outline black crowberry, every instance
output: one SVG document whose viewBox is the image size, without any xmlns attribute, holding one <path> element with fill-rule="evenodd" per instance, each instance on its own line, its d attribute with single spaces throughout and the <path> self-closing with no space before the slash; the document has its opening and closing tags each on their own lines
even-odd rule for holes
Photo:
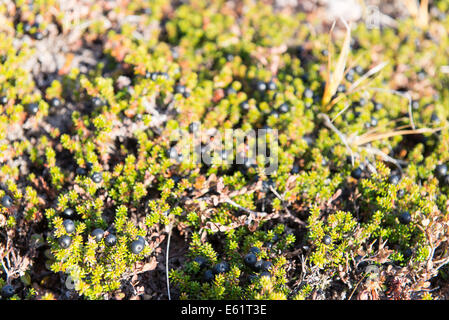
<svg viewBox="0 0 449 320">
<path fill-rule="evenodd" d="M 62 235 L 58 240 L 59 245 L 64 249 L 66 249 L 70 246 L 72 242 L 72 238 L 71 237 L 67 235 Z"/>
<path fill-rule="evenodd" d="M 193 260 L 193 261 L 197 263 L 199 266 L 201 268 L 205 266 L 207 261 L 206 260 L 204 257 L 200 256 L 199 256 L 197 257 Z"/>
<path fill-rule="evenodd" d="M 179 84 L 175 86 L 174 91 L 177 95 L 177 93 L 184 94 L 182 93 L 186 92 L 186 87 L 183 85 L 182 85 Z"/>
<path fill-rule="evenodd" d="M 260 272 L 262 270 L 263 262 L 262 260 L 258 260 L 254 266 L 253 268 L 256 272 Z"/>
<path fill-rule="evenodd" d="M 253 253 L 248 253 L 244 258 L 244 263 L 249 267 L 254 267 L 257 261 L 257 256 Z"/>
<path fill-rule="evenodd" d="M 73 233 L 75 230 L 75 225 L 73 221 L 74 220 L 67 219 L 63 221 L 63 226 L 65 229 L 67 233 Z"/>
<path fill-rule="evenodd" d="M 131 249 L 132 253 L 137 254 L 139 254 L 143 250 L 145 245 L 142 241 L 138 240 L 134 240 L 131 244 Z"/>
<path fill-rule="evenodd" d="M 314 94 L 312 90 L 308 88 L 306 89 L 305 89 L 304 93 L 304 97 L 307 98 L 313 98 Z"/>
<path fill-rule="evenodd" d="M 30 103 L 29 105 L 28 103 L 27 109 L 28 113 L 33 115 L 37 114 L 38 110 L 39 112 L 39 107 L 38 103 Z"/>
<path fill-rule="evenodd" d="M 33 38 L 36 40 L 42 40 L 44 38 L 44 34 L 42 32 L 38 31 L 33 34 Z"/>
<path fill-rule="evenodd" d="M 79 175 L 85 175 L 87 174 L 87 170 L 85 168 L 81 167 L 77 167 L 76 170 L 76 174 Z"/>
<path fill-rule="evenodd" d="M 223 261 L 218 263 L 214 266 L 213 271 L 216 274 L 224 273 L 228 271 L 229 271 L 229 267 L 228 263 Z"/>
<path fill-rule="evenodd" d="M 0 97 L 0 104 L 2 105 L 6 105 L 8 103 L 8 99 L 7 96 L 4 96 Z"/>
<path fill-rule="evenodd" d="M 273 91 L 277 89 L 277 86 L 275 82 L 271 80 L 272 81 L 270 81 L 265 85 L 267 85 L 267 89 L 271 91 Z"/>
<path fill-rule="evenodd" d="M 98 97 L 93 97 L 90 102 L 92 107 L 97 108 L 95 107 L 100 107 L 104 105 L 103 100 Z"/>
<path fill-rule="evenodd" d="M 255 86 L 257 91 L 262 92 L 266 91 L 267 87 L 265 82 L 261 81 L 257 81 Z"/>
<path fill-rule="evenodd" d="M 262 263 L 261 270 L 264 271 L 270 271 L 273 266 L 273 264 L 269 261 L 265 261 Z"/>
<path fill-rule="evenodd" d="M 248 250 L 251 252 L 255 254 L 256 254 L 260 253 L 260 249 L 257 247 L 252 247 Z"/>
<path fill-rule="evenodd" d="M 326 246 L 327 245 L 331 244 L 332 240 L 330 236 L 329 235 L 325 235 L 323 238 L 323 242 Z"/>
<path fill-rule="evenodd" d="M 200 123 L 198 122 L 193 122 L 189 124 L 189 132 L 193 134 L 194 133 L 195 133 L 199 130 L 200 126 Z"/>
<path fill-rule="evenodd" d="M 103 230 L 99 228 L 98 228 L 94 230 L 93 230 L 91 234 L 91 236 L 93 236 L 96 242 L 100 242 L 103 238 L 104 234 L 104 230 Z"/>
<path fill-rule="evenodd" d="M 1 202 L 2 206 L 7 207 L 5 208 L 10 208 L 12 206 L 13 202 L 12 198 L 8 195 L 4 195 L 6 196 L 3 196 Z"/>
<path fill-rule="evenodd" d="M 374 110 L 377 111 L 381 111 L 379 110 L 383 109 L 383 104 L 379 102 L 374 102 Z"/>
<path fill-rule="evenodd" d="M 407 211 L 406 211 L 402 213 L 399 218 L 400 223 L 405 224 L 409 224 L 411 222 L 412 218 L 409 212 Z"/>
<path fill-rule="evenodd" d="M 388 181 L 390 184 L 397 185 L 399 182 L 401 178 L 400 175 L 396 174 L 392 174 L 389 178 Z"/>
<path fill-rule="evenodd" d="M 116 244 L 117 240 L 116 236 L 113 234 L 108 234 L 105 238 L 105 244 L 110 247 L 114 246 Z"/>
<path fill-rule="evenodd" d="M 280 105 L 279 108 L 279 112 L 282 113 L 287 113 L 289 110 L 290 109 L 288 104 L 286 103 L 284 103 Z"/>
<path fill-rule="evenodd" d="M 93 173 L 91 179 L 92 177 L 92 179 L 95 183 L 99 183 L 101 182 L 103 178 L 102 179 L 102 174 L 98 172 L 94 172 L 96 173 Z"/>
<path fill-rule="evenodd" d="M 71 208 L 67 208 L 62 212 L 62 216 L 65 218 L 71 218 L 75 216 L 75 213 L 73 209 Z"/>
<path fill-rule="evenodd" d="M 59 99 L 55 97 L 51 99 L 49 103 L 51 107 L 52 107 L 56 108 L 61 106 L 61 102 L 60 99 Z"/>
<path fill-rule="evenodd" d="M 361 168 L 359 167 L 355 168 L 351 173 L 351 176 L 355 179 L 360 179 L 362 176 L 363 172 Z"/>
<path fill-rule="evenodd" d="M 212 270 L 206 270 L 203 275 L 203 279 L 205 282 L 209 282 L 213 280 L 214 278 L 214 272 L 213 274 Z"/>
<path fill-rule="evenodd" d="M 1 296 L 4 298 L 9 298 L 13 296 L 15 292 L 14 288 L 11 285 L 7 284 L 3 286 L 1 292 Z"/>
<path fill-rule="evenodd" d="M 248 111 L 250 106 L 249 107 L 249 103 L 247 101 L 243 101 L 240 105 L 240 106 L 244 111 Z"/>
</svg>

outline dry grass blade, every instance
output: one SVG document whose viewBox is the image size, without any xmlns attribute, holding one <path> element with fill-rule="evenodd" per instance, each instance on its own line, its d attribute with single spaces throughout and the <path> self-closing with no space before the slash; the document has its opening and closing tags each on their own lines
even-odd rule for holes
<svg viewBox="0 0 449 320">
<path fill-rule="evenodd" d="M 329 54 L 328 61 L 327 79 L 322 101 L 323 106 L 327 107 L 332 98 L 335 94 L 339 85 L 342 81 L 344 77 L 346 66 L 348 56 L 350 51 L 351 29 L 347 22 L 343 19 L 341 19 L 344 24 L 346 28 L 346 32 L 342 48 L 335 68 L 334 72 L 331 72 L 331 54 Z M 331 35 L 335 25 L 335 21 L 330 31 Z M 331 45 L 329 41 L 329 49 Z M 331 50 L 328 51 L 331 52 Z"/>
<path fill-rule="evenodd" d="M 429 1 L 428 0 L 424 0 L 420 1 L 419 6 L 417 0 L 403 0 L 404 5 L 406 6 L 410 14 L 415 20 L 417 25 L 422 28 L 426 28 L 428 26 L 429 18 L 428 9 L 428 5 Z"/>
<path fill-rule="evenodd" d="M 422 0 L 419 8 L 417 20 L 418 25 L 422 27 L 422 28 L 426 28 L 428 25 L 429 20 L 428 7 L 428 0 Z"/>
<path fill-rule="evenodd" d="M 368 143 L 389 138 L 400 135 L 422 134 L 423 133 L 433 133 L 441 130 L 443 128 L 437 128 L 433 129 L 429 128 L 419 128 L 421 129 L 409 130 L 401 130 L 386 132 L 384 133 L 366 134 L 359 136 L 355 137 L 351 142 L 355 144 L 356 146 L 360 146 Z"/>
<path fill-rule="evenodd" d="M 412 17 L 414 17 L 414 18 L 418 16 L 418 7 L 417 0 L 404 0 L 402 1 L 407 8 L 407 9 Z"/>
<path fill-rule="evenodd" d="M 369 70 L 364 74 L 356 81 L 354 82 L 348 90 L 348 92 L 352 92 L 364 81 L 373 75 L 381 71 L 389 62 L 387 61 L 379 64 Z"/>
</svg>

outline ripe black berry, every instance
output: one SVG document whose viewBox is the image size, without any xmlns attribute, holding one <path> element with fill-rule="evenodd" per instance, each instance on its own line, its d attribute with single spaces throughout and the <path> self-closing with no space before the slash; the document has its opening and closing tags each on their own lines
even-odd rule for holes
<svg viewBox="0 0 449 320">
<path fill-rule="evenodd" d="M 439 124 L 441 121 L 437 114 L 436 113 L 432 113 L 431 117 L 431 121 L 435 124 Z"/>
<path fill-rule="evenodd" d="M 197 257 L 193 260 L 193 261 L 197 263 L 199 266 L 201 268 L 205 266 L 207 261 L 206 260 L 204 257 L 200 256 L 199 256 Z"/>
<path fill-rule="evenodd" d="M 403 189 L 401 189 L 397 191 L 397 197 L 399 198 L 403 198 L 405 194 L 405 190 Z"/>
<path fill-rule="evenodd" d="M 140 236 L 137 236 L 136 240 L 141 242 L 141 243 L 145 245 L 145 241 L 144 237 L 143 237 L 139 235 Z"/>
<path fill-rule="evenodd" d="M 360 65 L 358 65 L 354 67 L 354 71 L 359 75 L 362 75 L 364 72 L 363 66 L 362 68 Z"/>
<path fill-rule="evenodd" d="M 111 247 L 115 245 L 117 240 L 116 236 L 113 234 L 108 234 L 105 238 L 105 244 L 110 247 Z"/>
<path fill-rule="evenodd" d="M 257 256 L 253 253 L 248 253 L 244 258 L 244 263 L 249 267 L 254 267 L 257 261 Z"/>
<path fill-rule="evenodd" d="M 402 213 L 399 218 L 400 223 L 405 224 L 409 224 L 411 222 L 412 218 L 409 212 L 407 211 L 406 211 Z"/>
<path fill-rule="evenodd" d="M 330 236 L 329 235 L 325 235 L 323 238 L 323 242 L 326 246 L 327 245 L 331 244 L 332 240 Z"/>
<path fill-rule="evenodd" d="M 213 280 L 214 278 L 214 272 L 213 274 L 212 270 L 206 270 L 203 275 L 203 279 L 205 282 L 209 282 Z"/>
<path fill-rule="evenodd" d="M 12 206 L 13 202 L 12 198 L 8 195 L 4 195 L 2 198 L 1 202 L 3 207 L 10 208 Z"/>
<path fill-rule="evenodd" d="M 200 123 L 198 122 L 193 122 L 189 124 L 189 132 L 193 134 L 194 133 L 195 133 L 199 130 L 200 126 Z"/>
<path fill-rule="evenodd" d="M 147 79 L 151 79 L 150 78 L 152 79 L 152 75 L 154 73 L 147 71 L 145 74 L 145 78 Z"/>
<path fill-rule="evenodd" d="M 264 271 L 270 271 L 273 266 L 271 262 L 269 261 L 265 261 L 262 263 L 261 270 Z"/>
<path fill-rule="evenodd" d="M 265 193 L 266 193 L 272 190 L 271 189 L 275 187 L 275 183 L 270 179 L 266 180 L 265 179 L 262 183 L 262 186 L 261 191 Z"/>
<path fill-rule="evenodd" d="M 72 238 L 71 237 L 67 235 L 62 235 L 58 240 L 59 245 L 64 249 L 69 248 L 72 242 Z"/>
<path fill-rule="evenodd" d="M 354 75 L 348 72 L 345 76 L 346 80 L 350 82 L 353 82 L 354 80 Z"/>
<path fill-rule="evenodd" d="M 145 245 L 142 241 L 138 240 L 134 240 L 131 244 L 131 249 L 132 253 L 137 254 L 138 254 L 143 250 Z"/>
<path fill-rule="evenodd" d="M 228 271 L 229 271 L 229 264 L 223 261 L 218 263 L 214 266 L 213 271 L 216 274 L 224 273 Z"/>
<path fill-rule="evenodd" d="M 87 174 L 87 170 L 86 169 L 81 167 L 77 167 L 76 172 L 77 175 L 85 175 Z"/>
<path fill-rule="evenodd" d="M 43 33 L 39 31 L 38 31 L 33 34 L 33 38 L 36 40 L 42 40 L 44 37 Z"/>
<path fill-rule="evenodd" d="M 93 173 L 91 179 L 92 177 L 92 179 L 95 183 L 99 183 L 103 180 L 102 175 L 102 174 L 98 172 L 94 172 L 96 173 Z"/>
<path fill-rule="evenodd" d="M 441 165 L 437 165 L 435 171 L 437 177 L 440 178 L 444 177 L 447 173 L 447 165 L 445 164 L 439 164 Z"/>
<path fill-rule="evenodd" d="M 15 292 L 14 288 L 11 285 L 7 284 L 3 286 L 1 292 L 1 296 L 4 298 L 9 298 L 13 296 Z"/>
<path fill-rule="evenodd" d="M 8 99 L 7 96 L 4 96 L 0 97 L 0 104 L 2 105 L 6 105 L 8 103 Z"/>
<path fill-rule="evenodd" d="M 169 76 L 167 72 L 157 72 L 157 76 L 161 78 L 166 80 L 169 79 Z"/>
<path fill-rule="evenodd" d="M 63 211 L 62 216 L 65 218 L 71 218 L 75 216 L 75 213 L 73 209 L 71 208 L 67 208 Z"/>
<path fill-rule="evenodd" d="M 38 103 L 30 103 L 29 105 L 28 103 L 27 109 L 28 113 L 33 115 L 38 114 L 36 113 L 40 110 L 39 109 Z"/>
<path fill-rule="evenodd" d="M 290 109 L 288 104 L 286 103 L 284 103 L 280 105 L 279 108 L 279 112 L 282 113 L 287 113 L 289 110 Z"/>
<path fill-rule="evenodd" d="M 248 250 L 251 252 L 255 254 L 256 254 L 260 253 L 260 249 L 257 247 L 252 247 Z"/>
<path fill-rule="evenodd" d="M 408 259 L 409 258 L 413 255 L 413 250 L 409 248 L 408 248 L 404 250 L 403 254 L 404 258 Z"/>
<path fill-rule="evenodd" d="M 342 84 L 340 84 L 337 88 L 337 92 L 342 93 L 344 93 L 346 90 L 346 86 Z"/>
<path fill-rule="evenodd" d="M 266 91 L 266 87 L 267 87 L 265 82 L 261 81 L 257 81 L 256 83 L 256 87 L 255 85 L 257 91 L 262 92 Z"/>
<path fill-rule="evenodd" d="M 304 97 L 307 98 L 313 98 L 314 94 L 312 90 L 308 88 L 306 89 L 305 89 L 304 93 Z"/>
<path fill-rule="evenodd" d="M 247 101 L 243 101 L 240 105 L 240 106 L 244 111 L 248 111 L 250 106 L 249 107 L 249 103 Z"/>
<path fill-rule="evenodd" d="M 359 167 L 355 168 L 351 173 L 351 176 L 355 179 L 360 179 L 362 176 L 363 172 L 361 168 Z"/>
<path fill-rule="evenodd" d="M 98 228 L 94 230 L 93 230 L 91 234 L 91 236 L 93 236 L 96 242 L 100 242 L 103 238 L 104 234 L 104 230 L 103 230 L 99 228 Z"/>
<path fill-rule="evenodd" d="M 51 107 L 52 107 L 56 108 L 61 106 L 61 102 L 60 99 L 59 99 L 55 97 L 51 99 L 49 103 Z"/>
<path fill-rule="evenodd" d="M 271 80 L 272 81 L 270 81 L 265 85 L 267 85 L 267 89 L 273 91 L 277 89 L 277 86 L 275 82 Z"/>
<path fill-rule="evenodd" d="M 186 87 L 182 85 L 179 85 L 179 84 L 175 86 L 174 91 L 176 93 L 184 94 L 182 93 L 186 92 Z"/>
<path fill-rule="evenodd" d="M 63 226 L 65 229 L 67 233 L 73 233 L 75 230 L 75 225 L 73 221 L 69 219 L 67 219 L 63 221 Z"/>
<path fill-rule="evenodd" d="M 94 97 L 92 98 L 90 103 L 92 107 L 97 108 L 95 107 L 100 107 L 104 105 L 103 100 L 98 97 Z"/>
<path fill-rule="evenodd" d="M 231 87 L 226 88 L 226 89 L 225 91 L 227 96 L 229 96 L 229 95 L 237 93 L 237 92 L 234 88 L 230 86 Z"/>
<path fill-rule="evenodd" d="M 24 33 L 28 33 L 30 32 L 32 27 L 31 24 L 30 24 L 27 22 L 23 24 L 23 29 Z"/>
<path fill-rule="evenodd" d="M 374 102 L 374 109 L 375 111 L 379 111 L 383 108 L 383 104 L 378 102 Z"/>
<path fill-rule="evenodd" d="M 253 268 L 256 272 L 260 272 L 262 270 L 263 262 L 262 260 L 258 260 L 255 264 Z"/>
<path fill-rule="evenodd" d="M 389 177 L 388 181 L 390 184 L 397 185 L 399 182 L 401 178 L 398 174 L 393 174 Z"/>
</svg>

